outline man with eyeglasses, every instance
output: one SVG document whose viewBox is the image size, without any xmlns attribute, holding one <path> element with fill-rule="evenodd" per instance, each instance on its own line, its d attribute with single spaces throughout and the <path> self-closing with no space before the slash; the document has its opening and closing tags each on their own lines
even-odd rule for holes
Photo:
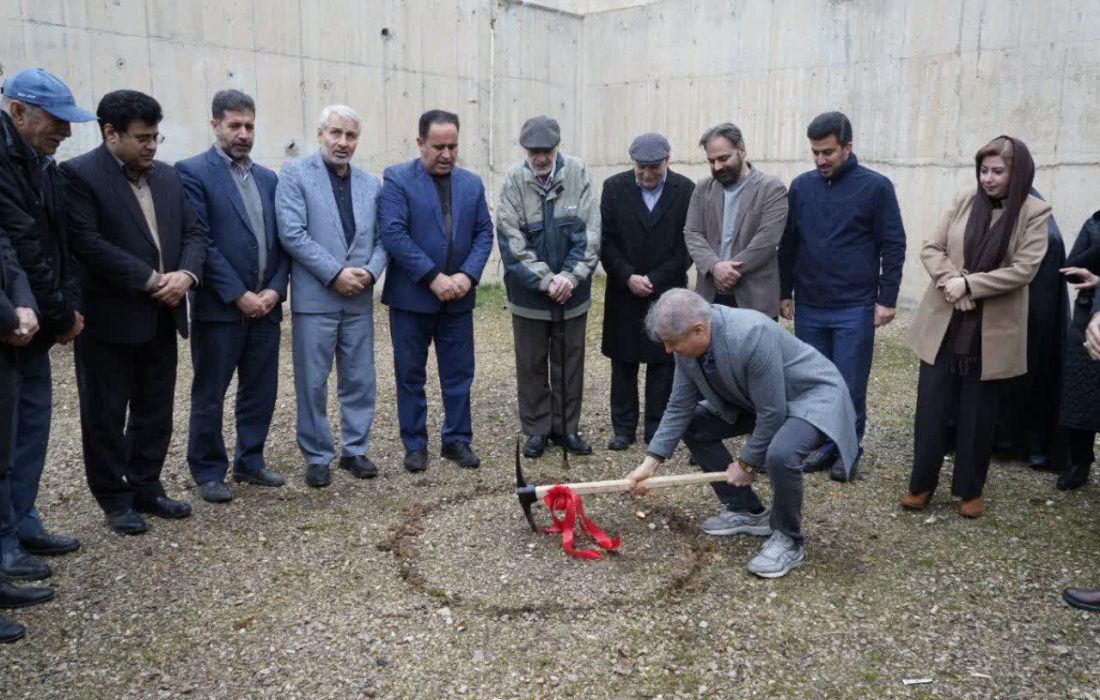
<svg viewBox="0 0 1100 700">
<path fill-rule="evenodd" d="M 187 518 L 191 505 L 168 497 L 160 478 L 171 435 L 177 360 L 177 334 L 188 337 L 187 291 L 202 280 L 206 234 L 187 200 L 178 173 L 171 165 L 153 159 L 163 138 L 157 131 L 163 112 L 154 98 L 131 89 L 106 93 L 96 110 L 103 140 L 98 148 L 64 163 L 61 169 L 68 175 L 69 221 L 72 249 L 83 265 L 83 299 L 86 327 L 74 344 L 85 468 L 90 490 L 107 516 L 107 524 L 119 534 L 141 534 L 147 527 L 141 512 L 167 519 Z"/>
</svg>

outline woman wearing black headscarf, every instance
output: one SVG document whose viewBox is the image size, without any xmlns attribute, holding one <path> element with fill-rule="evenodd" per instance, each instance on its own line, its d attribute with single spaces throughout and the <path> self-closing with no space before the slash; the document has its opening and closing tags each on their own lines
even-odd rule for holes
<svg viewBox="0 0 1100 700">
<path fill-rule="evenodd" d="M 1051 209 L 1044 201 L 1029 195 L 1034 177 L 1034 163 L 1024 142 L 1002 135 L 979 150 L 975 156 L 976 188 L 969 188 L 956 196 L 933 233 L 922 245 L 921 260 L 932 279 L 911 325 L 910 344 L 921 359 L 914 433 L 915 449 L 909 492 L 900 500 L 904 508 L 923 509 L 931 500 L 951 437 L 951 423 L 955 423 L 955 461 L 951 492 L 963 500 L 958 512 L 965 517 L 979 517 L 985 512 L 982 495 L 997 426 L 1004 380 L 1027 372 L 1027 287 L 1037 270 L 1047 248 L 1046 225 Z"/>
</svg>

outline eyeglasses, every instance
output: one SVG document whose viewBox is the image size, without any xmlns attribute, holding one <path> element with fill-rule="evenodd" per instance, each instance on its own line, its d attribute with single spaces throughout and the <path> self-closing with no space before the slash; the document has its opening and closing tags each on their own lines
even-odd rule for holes
<svg viewBox="0 0 1100 700">
<path fill-rule="evenodd" d="M 151 134 L 144 134 L 139 136 L 135 136 L 127 132 L 122 135 L 131 137 L 140 145 L 144 146 L 152 143 L 161 144 L 165 143 L 166 137 L 162 134 L 157 133 Z"/>
</svg>

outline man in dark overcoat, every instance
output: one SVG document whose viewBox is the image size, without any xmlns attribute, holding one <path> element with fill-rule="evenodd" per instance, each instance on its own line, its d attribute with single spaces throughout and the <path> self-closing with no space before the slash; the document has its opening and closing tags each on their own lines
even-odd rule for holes
<svg viewBox="0 0 1100 700">
<path fill-rule="evenodd" d="M 601 259 L 607 278 L 601 353 L 611 359 L 612 371 L 610 403 L 614 434 L 607 447 L 612 450 L 626 450 L 635 440 L 639 416 L 638 375 L 640 364 L 646 364 L 644 436 L 647 444 L 656 431 L 670 395 L 674 370 L 671 355 L 644 333 L 644 320 L 649 307 L 668 289 L 686 286 L 689 259 L 683 233 L 694 182 L 668 169 L 671 148 L 665 136 L 650 132 L 634 139 L 629 150 L 634 169 L 612 176 L 604 182 L 601 203 L 602 236 Z"/>
</svg>

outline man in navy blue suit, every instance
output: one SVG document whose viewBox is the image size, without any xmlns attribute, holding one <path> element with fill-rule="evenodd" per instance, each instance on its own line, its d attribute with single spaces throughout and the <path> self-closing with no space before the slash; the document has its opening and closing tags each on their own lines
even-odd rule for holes
<svg viewBox="0 0 1100 700">
<path fill-rule="evenodd" d="M 441 455 L 465 468 L 477 468 L 481 462 L 470 446 L 472 439 L 470 391 L 474 376 L 473 312 L 476 287 L 492 247 L 493 229 L 481 178 L 457 166 L 459 120 L 456 114 L 433 109 L 420 116 L 417 142 L 421 158 L 386 168 L 379 206 L 381 237 L 391 261 L 381 300 L 389 306 L 401 439 L 406 451 L 404 468 L 415 473 L 427 467 L 426 397 L 424 391 L 428 345 L 435 343 L 445 415 L 441 433 Z"/>
<path fill-rule="evenodd" d="M 237 372 L 236 427 L 237 438 L 233 475 L 234 481 L 274 487 L 285 484 L 285 478 L 266 467 L 263 452 L 276 401 L 282 303 L 287 293 L 289 260 L 279 243 L 274 203 L 277 178 L 274 172 L 250 160 L 255 124 L 254 99 L 237 90 L 222 90 L 213 97 L 211 128 L 216 142 L 206 151 L 176 164 L 188 199 L 208 235 L 204 273 L 206 284 L 193 292 L 191 344 L 194 374 L 187 459 L 200 496 L 208 502 L 227 502 L 233 498 L 224 481 L 228 470 L 228 458 L 222 432 L 224 398 L 233 374 Z"/>
</svg>

